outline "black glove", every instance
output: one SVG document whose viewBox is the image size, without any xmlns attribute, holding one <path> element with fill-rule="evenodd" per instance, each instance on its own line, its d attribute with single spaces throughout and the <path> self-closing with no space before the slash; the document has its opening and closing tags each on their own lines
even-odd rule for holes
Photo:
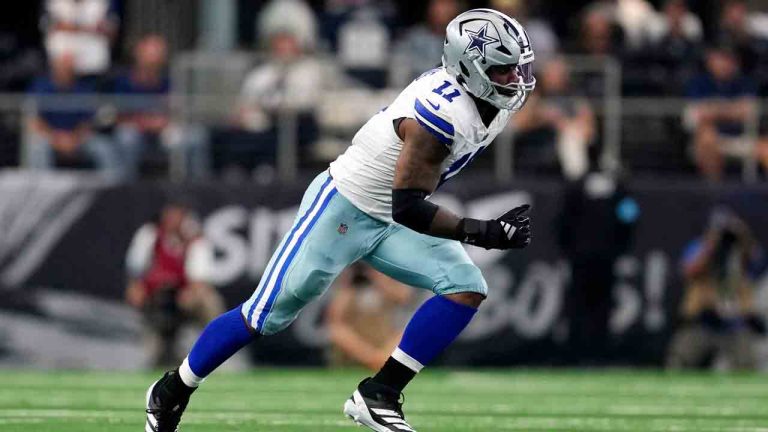
<svg viewBox="0 0 768 432">
<path fill-rule="evenodd" d="M 524 248 L 531 242 L 530 217 L 522 215 L 531 208 L 528 204 L 514 208 L 495 220 L 480 220 L 468 218 L 462 219 L 458 227 L 456 238 L 461 242 L 489 249 L 501 249 Z"/>
</svg>

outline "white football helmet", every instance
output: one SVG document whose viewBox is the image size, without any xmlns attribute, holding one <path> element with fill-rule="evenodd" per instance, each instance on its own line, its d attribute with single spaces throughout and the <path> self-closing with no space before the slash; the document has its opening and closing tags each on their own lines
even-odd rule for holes
<svg viewBox="0 0 768 432">
<path fill-rule="evenodd" d="M 516 111 L 521 109 L 534 89 L 536 81 L 533 72 L 534 53 L 528 36 L 522 25 L 506 15 L 491 9 L 473 9 L 459 15 L 449 23 L 447 27 L 442 62 L 447 71 L 456 77 L 469 93 L 501 109 Z M 505 85 L 495 83 L 488 76 L 486 72 L 491 66 L 511 66 L 516 68 L 518 81 Z"/>
</svg>

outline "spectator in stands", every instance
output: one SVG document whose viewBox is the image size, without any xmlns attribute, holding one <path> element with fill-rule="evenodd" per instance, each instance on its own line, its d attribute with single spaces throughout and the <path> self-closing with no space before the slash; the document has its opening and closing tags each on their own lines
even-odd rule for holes
<svg viewBox="0 0 768 432">
<path fill-rule="evenodd" d="M 570 47 L 569 51 L 579 54 L 597 56 L 603 56 L 620 55 L 622 52 L 624 38 L 623 33 L 616 20 L 616 13 L 615 6 L 609 2 L 598 1 L 588 6 L 582 14 L 576 46 Z"/>
<path fill-rule="evenodd" d="M 247 75 L 243 84 L 234 128 L 218 133 L 214 148 L 218 166 L 226 171 L 241 169 L 251 171 L 259 167 L 274 166 L 281 127 L 295 127 L 298 146 L 304 149 L 314 142 L 319 133 L 314 109 L 323 91 L 327 86 L 330 79 L 323 64 L 302 45 L 298 36 L 287 29 L 284 31 L 272 34 L 270 38 L 268 58 Z M 287 118 L 295 118 L 295 125 L 280 123 Z"/>
<path fill-rule="evenodd" d="M 397 86 L 403 86 L 424 72 L 441 64 L 442 52 L 445 39 L 445 29 L 448 23 L 463 10 L 463 5 L 456 0 L 431 0 L 428 4 L 426 21 L 408 30 L 403 37 L 399 40 L 395 49 L 395 57 L 391 65 L 390 74 L 390 85 Z"/>
<path fill-rule="evenodd" d="M 662 41 L 666 40 L 675 43 L 690 43 L 697 44 L 701 42 L 703 38 L 703 26 L 700 18 L 691 12 L 688 8 L 686 0 L 666 0 L 663 9 L 663 13 L 653 20 L 649 30 L 652 44 L 658 44 Z"/>
<path fill-rule="evenodd" d="M 716 42 L 733 46 L 741 62 L 742 70 L 747 74 L 755 74 L 759 68 L 761 73 L 765 73 L 764 69 L 768 67 L 768 30 L 764 30 L 767 23 L 754 20 L 745 0 L 728 0 L 723 3 Z"/>
<path fill-rule="evenodd" d="M 595 117 L 592 109 L 587 101 L 578 97 L 570 86 L 570 73 L 567 63 L 561 58 L 555 58 L 546 63 L 539 75 L 538 91 L 532 95 L 525 110 L 519 112 L 512 120 L 516 132 L 515 146 L 516 164 L 521 171 L 546 172 L 559 170 L 565 178 L 576 180 L 585 174 L 589 167 L 589 148 L 593 143 L 596 134 Z"/>
<path fill-rule="evenodd" d="M 372 5 L 365 5 L 357 8 L 350 13 L 347 20 L 338 27 L 337 49 L 337 59 L 348 75 L 362 83 L 374 88 L 382 88 L 386 86 L 387 70 L 390 57 L 390 33 L 384 22 L 382 11 Z"/>
<path fill-rule="evenodd" d="M 179 159 L 184 161 L 183 167 L 187 176 L 193 178 L 204 178 L 208 171 L 208 152 L 206 136 L 202 128 L 189 125 L 180 125 L 171 123 L 166 100 L 171 86 L 166 68 L 167 58 L 167 47 L 165 39 L 158 35 L 147 35 L 139 40 L 134 47 L 134 65 L 129 71 L 118 76 L 115 81 L 114 93 L 131 97 L 147 97 L 147 100 L 125 99 L 130 105 L 130 109 L 121 110 L 115 134 L 117 143 L 126 167 L 126 174 L 129 179 L 136 178 L 142 159 L 148 155 L 167 152 L 180 155 Z"/>
<path fill-rule="evenodd" d="M 368 28 L 373 30 L 375 43 L 383 43 L 378 38 L 382 37 L 381 31 L 385 31 L 387 39 L 394 32 L 397 19 L 396 15 L 397 11 L 394 2 L 390 0 L 325 0 L 321 15 L 321 30 L 322 36 L 331 51 L 335 53 L 340 51 L 340 45 L 344 43 L 341 39 L 361 34 L 362 28 L 355 26 L 355 31 L 347 36 L 343 35 L 346 24 L 360 17 L 359 13 L 362 12 L 362 18 L 374 18 L 376 22 Z M 389 48 L 389 38 L 385 41 L 387 48 Z M 381 51 L 377 44 L 376 52 Z M 369 20 L 366 24 L 371 24 Z"/>
<path fill-rule="evenodd" d="M 42 56 L 40 52 L 27 44 L 22 37 L 10 30 L 0 30 L 0 93 L 11 92 L 24 92 L 29 86 L 31 77 L 37 76 L 43 69 Z M 0 167 L 11 166 L 18 166 L 19 158 L 19 145 L 21 141 L 15 113 L 0 112 Z"/>
<path fill-rule="evenodd" d="M 271 0 L 260 13 L 257 22 L 257 30 L 260 49 L 269 50 L 272 43 L 273 36 L 285 33 L 291 34 L 303 51 L 309 52 L 315 49 L 318 38 L 317 21 L 315 14 L 305 0 Z"/>
<path fill-rule="evenodd" d="M 30 87 L 30 93 L 35 96 L 38 109 L 37 115 L 31 120 L 27 164 L 32 169 L 51 169 L 57 164 L 76 165 L 85 159 L 86 163 L 94 164 L 107 179 L 120 181 L 124 176 L 124 170 L 115 151 L 113 143 L 93 130 L 92 125 L 95 108 L 81 105 L 94 102 L 82 99 L 95 93 L 93 82 L 75 77 L 74 56 L 67 54 L 63 54 L 52 59 L 50 75 L 36 79 Z M 58 98 L 69 96 L 73 98 L 65 102 Z"/>
<path fill-rule="evenodd" d="M 163 367 L 180 362 L 176 348 L 178 331 L 186 321 L 191 320 L 202 326 L 225 310 L 223 301 L 213 286 L 208 283 L 210 276 L 210 263 L 213 252 L 203 237 L 198 223 L 192 214 L 188 204 L 182 200 L 170 200 L 165 204 L 156 220 L 142 225 L 135 234 L 126 255 L 126 266 L 128 278 L 126 297 L 128 303 L 142 312 L 149 355 L 152 367 Z"/>
<path fill-rule="evenodd" d="M 703 33 L 701 20 L 689 11 L 686 4 L 686 0 L 667 0 L 664 6 L 664 13 L 655 20 L 650 28 L 650 42 L 646 50 L 647 55 L 641 56 L 640 62 L 632 65 L 636 70 L 636 74 L 643 76 L 647 80 L 654 80 L 656 89 L 660 94 L 671 95 L 681 95 L 681 90 L 693 74 L 701 54 Z"/>
<path fill-rule="evenodd" d="M 701 236 L 688 244 L 682 257 L 682 270 L 686 285 L 681 312 L 682 321 L 671 342 L 666 365 L 671 368 L 705 367 L 709 360 L 725 360 L 730 368 L 742 369 L 756 367 L 755 349 L 756 335 L 765 333 L 765 324 L 755 313 L 753 298 L 753 283 L 765 261 L 763 252 L 746 223 L 730 210 L 722 208 L 713 211 L 707 229 Z"/>
<path fill-rule="evenodd" d="M 601 61 L 617 59 L 623 59 L 625 51 L 623 43 L 624 39 L 622 31 L 616 20 L 616 7 L 612 2 L 598 1 L 587 6 L 581 13 L 577 36 L 570 39 L 573 43 L 564 49 L 569 52 L 575 54 L 594 57 L 603 60 L 592 60 L 590 64 L 599 66 Z M 584 89 L 584 95 L 590 97 L 604 97 L 606 90 L 606 76 L 605 71 L 592 68 L 591 70 L 582 72 L 579 77 L 580 88 Z"/>
<path fill-rule="evenodd" d="M 384 363 L 398 343 L 416 297 L 413 290 L 364 264 L 357 264 L 342 273 L 336 281 L 332 299 L 326 313 L 326 323 L 328 327 L 331 344 L 329 355 L 329 365 L 339 367 L 361 365 L 373 370 L 378 370 Z"/>
<path fill-rule="evenodd" d="M 692 132 L 695 157 L 695 161 L 701 173 L 709 180 L 716 181 L 724 175 L 724 156 L 752 157 L 751 148 L 745 136 L 746 124 L 754 120 L 756 88 L 754 84 L 740 69 L 737 54 L 728 46 L 716 46 L 708 49 L 706 56 L 706 71 L 690 81 L 687 86 L 687 96 L 691 102 L 685 113 L 684 119 L 687 129 Z"/>
<path fill-rule="evenodd" d="M 530 40 L 535 42 L 536 62 L 545 62 L 557 54 L 559 47 L 559 40 L 552 27 L 546 20 L 533 16 L 529 12 L 529 2 L 521 0 L 491 0 L 490 7 L 518 20 L 525 28 Z"/>
<path fill-rule="evenodd" d="M 614 0 L 615 8 L 614 10 L 616 22 L 620 27 L 624 36 L 623 40 L 624 46 L 628 51 L 632 51 L 640 49 L 647 44 L 649 36 L 649 29 L 657 17 L 657 13 L 652 4 L 647 0 Z"/>
<path fill-rule="evenodd" d="M 615 37 L 615 42 L 620 42 L 625 52 L 632 52 L 642 50 L 659 39 L 659 33 L 665 33 L 668 28 L 668 20 L 670 12 L 684 12 L 688 7 L 684 4 L 686 0 L 679 2 L 675 0 L 670 1 L 664 0 L 660 1 L 638 0 L 602 0 L 593 3 L 587 10 L 587 14 L 599 11 L 600 14 L 605 14 L 620 30 Z M 701 23 L 694 14 L 685 14 L 685 31 L 701 31 Z M 654 9 L 654 4 L 664 3 L 665 14 L 661 14 Z M 674 5 L 675 10 L 670 9 L 669 5 Z M 698 29 L 693 28 L 696 24 L 698 23 Z"/>
<path fill-rule="evenodd" d="M 76 74 L 80 76 L 101 76 L 108 71 L 111 61 L 111 45 L 117 33 L 119 21 L 117 15 L 116 2 L 112 0 L 46 0 L 42 27 L 45 34 L 45 44 L 49 60 L 60 57 L 63 53 L 71 53 L 74 58 L 74 69 Z"/>
</svg>

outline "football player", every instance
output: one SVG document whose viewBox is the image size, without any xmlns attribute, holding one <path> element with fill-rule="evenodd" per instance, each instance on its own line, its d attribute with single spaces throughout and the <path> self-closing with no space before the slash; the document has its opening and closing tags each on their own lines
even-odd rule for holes
<svg viewBox="0 0 768 432">
<path fill-rule="evenodd" d="M 386 108 L 372 117 L 353 138 L 351 146 L 308 186 L 294 223 L 273 255 L 253 295 L 242 304 L 208 324 L 181 365 L 150 386 L 146 395 L 146 432 L 174 432 L 192 392 L 221 363 L 255 339 L 281 331 L 291 323 L 305 305 L 322 295 L 337 275 L 354 261 L 362 260 L 398 281 L 435 292 L 413 315 L 397 348 L 375 376 L 364 379 L 343 406 L 345 416 L 375 431 L 414 431 L 405 419 L 400 401 L 401 392 L 420 370 L 445 349 L 469 323 L 487 294 L 487 285 L 479 269 L 472 263 L 461 243 L 492 249 L 525 248 L 532 240 L 526 204 L 490 221 L 460 217 L 426 200 L 441 184 L 459 173 L 505 128 L 511 115 L 522 108 L 536 84 L 531 68 L 535 56 L 525 30 L 517 21 L 492 9 L 475 9 L 458 15 L 447 27 L 442 64 L 414 81 Z"/>
</svg>

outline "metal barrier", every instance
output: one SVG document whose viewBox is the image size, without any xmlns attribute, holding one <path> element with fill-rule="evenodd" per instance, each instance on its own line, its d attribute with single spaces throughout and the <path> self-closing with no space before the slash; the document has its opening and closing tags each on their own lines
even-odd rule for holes
<svg viewBox="0 0 768 432">
<path fill-rule="evenodd" d="M 24 120 L 33 117 L 40 109 L 62 111 L 93 109 L 107 117 L 121 111 L 150 106 L 167 108 L 174 123 L 183 124 L 221 125 L 228 121 L 239 102 L 240 90 L 245 76 L 254 65 L 258 65 L 264 58 L 245 52 L 218 54 L 207 52 L 192 52 L 180 55 L 174 60 L 171 71 L 173 86 L 169 97 L 104 94 L 87 96 L 50 96 L 42 97 L 23 94 L 0 94 L 0 115 L 12 113 L 20 114 L 22 120 L 19 124 L 23 156 L 28 146 L 29 134 Z M 613 171 L 621 168 L 622 133 L 628 119 L 636 117 L 665 118 L 681 116 L 689 100 L 668 98 L 621 98 L 621 66 L 614 58 L 566 57 L 573 75 L 600 73 L 602 80 L 602 94 L 589 100 L 595 112 L 602 120 L 601 138 L 603 143 L 602 169 Z M 316 110 L 321 129 L 323 150 L 318 152 L 320 159 L 329 159 L 342 150 L 357 130 L 369 117 L 391 101 L 400 89 L 372 90 L 347 79 L 343 79 L 325 89 Z M 277 171 L 280 178 L 286 180 L 294 179 L 298 171 L 297 122 L 296 113 L 284 108 L 278 115 Z M 500 180 L 509 180 L 513 175 L 514 132 L 509 128 L 497 140 L 493 154 L 496 177 Z M 742 161 L 742 178 L 746 183 L 757 180 L 757 164 L 754 148 L 759 133 L 760 105 L 768 103 L 764 100 L 759 103 L 754 116 L 745 126 L 745 141 L 750 144 Z M 184 180 L 187 176 L 179 157 L 171 154 L 169 165 L 172 180 Z M 322 60 L 335 67 L 339 67 L 327 58 Z M 327 135 L 335 135 L 337 140 L 327 139 Z M 22 167 L 27 160 L 22 156 Z"/>
</svg>

